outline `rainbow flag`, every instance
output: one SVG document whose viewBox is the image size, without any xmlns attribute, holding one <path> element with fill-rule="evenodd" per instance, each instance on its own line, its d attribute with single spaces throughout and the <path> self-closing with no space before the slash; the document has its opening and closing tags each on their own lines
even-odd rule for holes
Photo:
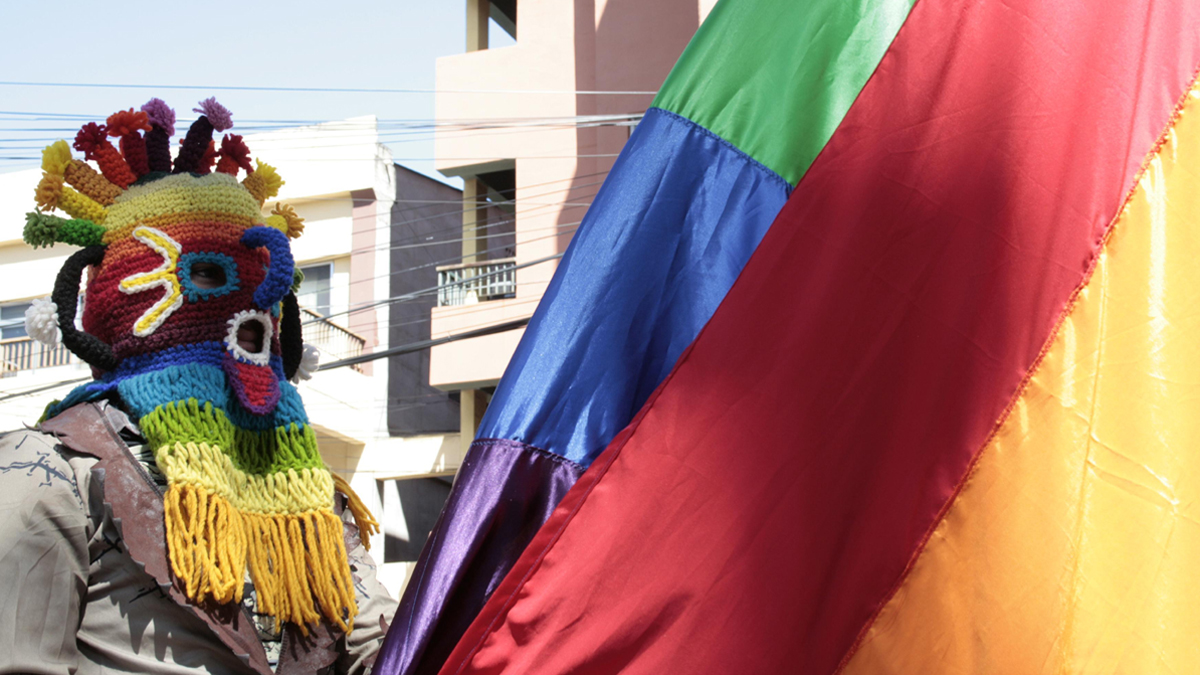
<svg viewBox="0 0 1200 675">
<path fill-rule="evenodd" d="M 454 493 L 410 584 L 381 662 L 417 673 L 872 673 L 1189 672 L 1199 663 L 1200 449 L 1200 186 L 1200 3 L 1139 0 L 1075 3 L 1034 0 L 722 0 L 697 33 L 627 146 L 570 248 L 493 401 Z"/>
</svg>

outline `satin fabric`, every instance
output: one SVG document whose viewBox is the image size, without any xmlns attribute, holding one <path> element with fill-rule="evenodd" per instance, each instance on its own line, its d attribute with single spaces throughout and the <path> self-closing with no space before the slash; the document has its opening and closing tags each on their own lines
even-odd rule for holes
<svg viewBox="0 0 1200 675">
<path fill-rule="evenodd" d="M 652 108 L 640 123 L 589 210 L 518 346 L 478 430 L 479 438 L 510 438 L 566 457 L 586 467 L 635 414 L 711 316 L 785 202 L 790 188 L 785 181 L 714 134 L 675 114 Z"/>
<path fill-rule="evenodd" d="M 1119 1 L 1087 5 L 1023 0 L 918 2 L 876 72 L 796 190 L 717 312 L 646 407 L 578 482 L 493 595 L 448 661 L 442 673 L 725 673 L 832 672 L 895 585 L 1040 352 L 1074 289 L 1081 284 L 1108 228 L 1200 59 L 1200 4 Z"/>
<path fill-rule="evenodd" d="M 1200 556 L 1200 351 L 1200 267 L 1194 263 L 1200 255 L 1200 91 L 1193 89 L 1180 121 L 1146 171 L 1072 310 L 1058 328 L 1048 351 L 902 585 L 873 624 L 844 675 L 900 673 L 1051 674 L 1071 672 L 1186 673 L 1200 668 L 1200 579 L 1195 572 Z"/>
<path fill-rule="evenodd" d="M 727 0 L 716 4 L 676 64 L 653 104 L 678 114 L 714 132 L 777 173 L 794 187 L 830 138 L 908 16 L 914 0 Z"/>
<path fill-rule="evenodd" d="M 373 670 L 378 673 L 436 673 L 465 629 L 539 527 L 582 473 L 583 468 L 561 457 L 516 442 L 496 439 L 475 440 L 456 478 L 446 504 L 414 570 Z"/>
<path fill-rule="evenodd" d="M 715 309 L 786 199 L 788 184 L 705 129 L 668 112 L 651 108 L 635 132 L 585 218 L 528 329 L 480 426 L 479 432 L 410 581 L 380 661 L 393 673 L 434 672 L 578 474 L 627 422 L 662 379 Z"/>
</svg>

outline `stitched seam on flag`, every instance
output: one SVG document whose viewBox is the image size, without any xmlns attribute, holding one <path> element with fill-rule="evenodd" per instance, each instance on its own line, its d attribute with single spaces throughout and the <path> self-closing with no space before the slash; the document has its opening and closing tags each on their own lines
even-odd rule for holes
<svg viewBox="0 0 1200 675">
<path fill-rule="evenodd" d="M 562 455 L 556 453 L 552 451 L 515 439 L 494 438 L 489 437 L 475 439 L 470 446 L 474 447 L 476 445 L 515 445 L 520 446 L 520 449 L 529 450 L 541 457 L 569 468 L 577 469 L 581 472 L 588 468 Z"/>
<path fill-rule="evenodd" d="M 711 323 L 711 318 L 693 341 L 680 356 L 674 368 L 655 390 L 639 412 L 626 428 L 598 458 L 577 482 L 575 488 L 584 483 L 584 491 L 560 525 L 521 578 L 504 600 L 501 606 L 480 637 L 463 658 L 454 675 L 461 674 L 507 615 L 518 594 L 532 576 L 541 566 L 545 558 L 558 542 L 567 527 L 588 499 L 594 489 L 633 437 L 661 394 L 688 359 L 695 345 Z"/>
<path fill-rule="evenodd" d="M 517 450 L 531 450 L 536 455 L 570 469 L 574 469 L 582 474 L 586 468 L 563 456 L 533 445 L 514 439 L 492 438 L 481 438 L 473 441 L 469 449 L 474 449 L 478 444 L 481 453 L 485 446 L 505 445 L 518 446 Z M 424 586 L 429 570 L 429 565 L 421 569 L 421 575 L 415 579 L 415 590 L 414 597 L 419 597 L 421 590 Z M 413 622 L 416 609 L 415 601 L 410 609 L 405 634 L 409 634 Z M 431 550 L 436 547 L 437 541 L 440 537 L 441 529 L 436 527 L 429 545 Z M 409 643 L 407 639 L 404 644 L 404 650 L 401 655 L 400 662 L 405 663 L 408 656 Z M 414 654 L 412 664 L 424 655 L 424 647 L 419 654 Z"/>
<path fill-rule="evenodd" d="M 642 421 L 651 410 L 662 392 L 689 358 L 694 347 L 711 324 L 711 316 L 679 358 L 674 367 L 658 386 L 626 428 L 610 444 L 583 474 L 573 489 L 583 486 L 584 491 L 552 536 L 508 595 L 478 640 L 463 657 L 454 673 L 461 674 L 507 615 L 517 595 L 536 571 L 540 568 L 545 558 L 558 542 L 566 528 L 591 495 L 592 491 L 639 429 Z M 765 172 L 783 185 L 786 197 L 790 198 L 794 187 L 774 171 L 717 134 L 697 123 L 674 112 L 661 108 L 652 108 L 711 137 Z M 748 260 L 742 271 L 751 264 Z"/>
<path fill-rule="evenodd" d="M 688 118 L 667 109 L 654 107 L 650 109 L 660 112 L 673 119 L 681 122 L 712 138 L 766 173 L 771 178 L 782 184 L 785 196 L 789 196 L 794 187 L 778 173 L 715 132 Z"/>
<path fill-rule="evenodd" d="M 1135 197 L 1139 186 L 1152 161 L 1157 157 L 1176 125 L 1193 91 L 1200 87 L 1200 66 L 1198 66 L 1177 102 L 1162 132 L 1145 157 L 1115 215 L 1110 221 L 1094 249 L 1083 278 L 1069 296 L 1046 340 L 990 432 L 974 455 L 956 486 L 917 545 L 897 580 L 865 623 L 849 649 L 831 675 L 840 675 L 863 644 L 868 633 L 881 613 L 906 581 L 909 574 L 921 556 L 934 532 L 943 521 L 961 493 L 973 476 L 984 452 L 1004 426 L 1055 342 L 1063 325 L 1073 312 L 1081 294 L 1089 285 L 1101 254 L 1107 247 L 1119 222 Z"/>
<path fill-rule="evenodd" d="M 606 450 L 588 467 L 572 489 L 583 487 L 584 491 L 552 536 L 508 595 L 477 641 L 463 657 L 454 673 L 461 674 L 507 615 L 517 595 L 536 571 L 540 568 L 545 558 L 558 542 L 566 528 L 589 498 L 593 490 L 639 429 L 642 421 L 653 407 L 659 397 L 690 356 L 691 352 L 711 323 L 713 316 L 708 320 L 678 359 L 670 372 L 657 387 L 625 429 L 615 437 Z M 761 168 L 769 177 L 778 181 L 783 187 L 786 197 L 790 198 L 794 187 L 777 173 L 714 132 L 687 118 L 666 109 L 653 107 L 673 121 L 678 121 L 714 139 L 754 166 Z M 537 450 L 543 450 L 534 445 L 521 444 Z M 751 264 L 748 260 L 742 271 Z M 564 457 L 560 456 L 565 461 L 575 463 Z M 491 600 L 498 599 L 493 595 Z"/>
</svg>

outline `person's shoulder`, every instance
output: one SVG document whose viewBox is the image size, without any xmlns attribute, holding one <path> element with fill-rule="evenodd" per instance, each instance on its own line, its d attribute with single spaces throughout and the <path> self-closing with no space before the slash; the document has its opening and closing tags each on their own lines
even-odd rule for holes
<svg viewBox="0 0 1200 675">
<path fill-rule="evenodd" d="M 62 491 L 70 493 L 82 501 L 78 481 L 79 472 L 86 467 L 74 466 L 63 448 L 54 436 L 37 430 L 28 428 L 11 431 L 0 435 L 0 499 L 13 497 L 33 491 L 50 494 Z"/>
</svg>

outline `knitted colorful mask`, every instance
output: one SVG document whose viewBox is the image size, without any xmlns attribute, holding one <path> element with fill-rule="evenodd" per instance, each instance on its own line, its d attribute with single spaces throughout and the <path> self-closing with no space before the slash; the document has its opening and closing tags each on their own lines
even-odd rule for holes
<svg viewBox="0 0 1200 675">
<path fill-rule="evenodd" d="M 255 169 L 240 136 L 226 135 L 217 150 L 211 134 L 232 127 L 229 113 L 212 98 L 204 101 L 173 163 L 169 151 L 175 113 L 157 98 L 141 109 L 116 113 L 103 125 L 85 124 L 73 144 L 102 170 L 73 157 L 64 140 L 48 147 L 43 156 L 44 176 L 37 189 L 38 212 L 28 214 L 24 240 L 36 247 L 62 242 L 83 246 L 63 266 L 40 326 L 32 310 L 30 335 L 56 338 L 94 368 L 98 376 L 49 409 L 49 416 L 77 403 L 118 393 L 154 450 L 169 487 L 164 498 L 168 552 L 174 574 L 193 601 L 240 602 L 247 566 L 256 589 L 260 611 L 303 627 L 323 617 L 347 631 L 356 610 L 341 521 L 332 509 L 336 478 L 323 463 L 298 393 L 289 382 L 300 370 L 303 349 L 289 240 L 301 234 L 302 221 L 286 206 L 264 219 L 261 208 L 283 185 L 273 168 L 260 162 Z M 80 332 L 74 325 L 80 277 L 91 266 Z M 354 510 L 363 527 L 372 528 L 369 514 Z M 56 207 L 73 219 L 48 215 Z M 120 138 L 119 152 L 108 136 Z M 239 183 L 239 169 L 249 174 Z"/>
</svg>

